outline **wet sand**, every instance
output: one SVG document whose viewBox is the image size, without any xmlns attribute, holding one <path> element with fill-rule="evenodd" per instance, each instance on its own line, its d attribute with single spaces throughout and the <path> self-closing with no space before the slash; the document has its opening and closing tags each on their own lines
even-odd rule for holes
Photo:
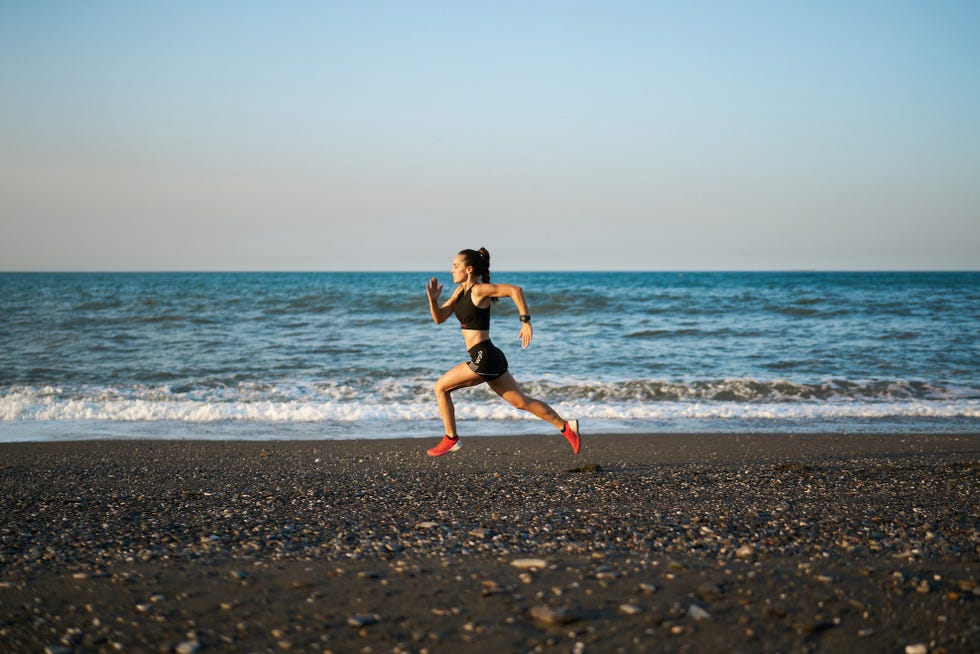
<svg viewBox="0 0 980 654">
<path fill-rule="evenodd" d="M 573 456 L 560 436 L 463 438 L 463 450 L 435 460 L 425 456 L 428 440 L 214 442 L 184 441 L 106 441 L 0 444 L 0 640 L 10 652 L 474 652 L 702 652 L 706 651 L 969 652 L 980 642 L 980 518 L 980 435 L 587 435 L 580 456 Z"/>
</svg>

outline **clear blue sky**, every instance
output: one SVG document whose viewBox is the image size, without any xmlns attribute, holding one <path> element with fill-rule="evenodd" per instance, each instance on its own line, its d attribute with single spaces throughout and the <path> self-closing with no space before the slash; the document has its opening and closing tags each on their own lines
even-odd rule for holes
<svg viewBox="0 0 980 654">
<path fill-rule="evenodd" d="M 487 246 L 498 269 L 741 269 L 980 269 L 980 2 L 653 2 L 187 2 L 6 0 L 0 8 L 0 270 L 443 270 L 459 248 Z"/>
</svg>

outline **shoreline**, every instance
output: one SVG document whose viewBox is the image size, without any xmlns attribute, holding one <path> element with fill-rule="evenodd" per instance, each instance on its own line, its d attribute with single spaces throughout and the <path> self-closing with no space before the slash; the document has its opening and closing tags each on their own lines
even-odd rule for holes
<svg viewBox="0 0 980 654">
<path fill-rule="evenodd" d="M 529 651 L 899 651 L 922 644 L 925 652 L 967 652 L 980 635 L 976 609 L 980 597 L 979 434 L 586 434 L 580 456 L 573 456 L 560 435 L 463 437 L 463 450 L 434 460 L 424 455 L 429 441 L 419 438 L 312 441 L 103 440 L 0 443 L 0 636 L 16 651 L 295 651 Z"/>
<path fill-rule="evenodd" d="M 726 460 L 732 460 L 736 452 L 754 453 L 760 457 L 786 456 L 794 458 L 834 454 L 867 455 L 924 451 L 945 452 L 959 440 L 970 444 L 980 439 L 980 430 L 963 428 L 945 431 L 924 430 L 812 431 L 783 430 L 757 431 L 716 430 L 702 431 L 657 431 L 615 430 L 585 433 L 584 439 L 595 440 L 593 454 L 601 458 L 637 446 L 645 448 L 652 447 L 651 454 L 664 453 L 674 456 L 684 452 L 699 452 L 710 448 Z M 290 448 L 341 446 L 374 450 L 389 449 L 407 454 L 415 450 L 423 452 L 440 438 L 427 434 L 404 436 L 357 436 L 338 438 L 319 436 L 249 436 L 242 439 L 219 433 L 205 437 L 161 436 L 156 432 L 151 436 L 133 436 L 125 433 L 73 437 L 62 440 L 0 440 L 0 448 L 37 448 L 69 446 L 96 447 L 122 445 L 183 444 L 260 446 L 274 444 Z M 519 432 L 461 435 L 464 443 L 492 449 L 496 445 L 507 449 L 529 447 L 547 456 L 552 448 L 559 454 L 563 440 L 556 438 L 556 433 L 539 424 L 539 428 Z M 916 445 L 912 449 L 901 442 L 906 439 L 916 439 Z"/>
</svg>

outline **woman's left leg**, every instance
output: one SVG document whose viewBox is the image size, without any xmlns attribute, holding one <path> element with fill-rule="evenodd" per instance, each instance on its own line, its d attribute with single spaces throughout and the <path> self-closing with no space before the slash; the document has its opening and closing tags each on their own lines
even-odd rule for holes
<svg viewBox="0 0 980 654">
<path fill-rule="evenodd" d="M 444 423 L 445 434 L 452 439 L 457 437 L 454 405 L 450 394 L 456 390 L 477 385 L 484 382 L 483 378 L 471 370 L 468 364 L 461 363 L 447 371 L 434 385 L 434 391 L 441 417 Z"/>
<path fill-rule="evenodd" d="M 510 373 L 506 372 L 500 377 L 487 383 L 493 390 L 517 409 L 527 411 L 540 418 L 550 423 L 558 429 L 563 430 L 566 424 L 564 420 L 554 409 L 544 402 L 530 397 L 524 393 L 515 379 Z"/>
</svg>

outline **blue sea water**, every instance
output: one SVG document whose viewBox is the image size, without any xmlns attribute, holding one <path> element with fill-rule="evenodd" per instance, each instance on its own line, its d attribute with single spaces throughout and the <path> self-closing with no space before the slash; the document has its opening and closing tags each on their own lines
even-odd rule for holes
<svg viewBox="0 0 980 654">
<path fill-rule="evenodd" d="M 0 440 L 66 440 L 103 437 L 253 439 L 308 438 L 441 437 L 442 429 L 431 388 L 442 372 L 467 357 L 455 320 L 437 326 L 430 319 L 423 285 L 434 275 L 451 291 L 448 273 L 406 273 L 246 273 L 0 274 Z M 534 343 L 522 352 L 516 308 L 506 299 L 493 307 L 493 340 L 508 356 L 512 373 L 530 394 L 548 402 L 566 417 L 580 418 L 585 432 L 972 432 L 980 429 L 980 273 L 600 273 L 495 272 L 494 281 L 523 285 L 534 319 Z M 501 401 L 485 385 L 455 393 L 461 434 L 550 434 L 551 427 Z"/>
</svg>

